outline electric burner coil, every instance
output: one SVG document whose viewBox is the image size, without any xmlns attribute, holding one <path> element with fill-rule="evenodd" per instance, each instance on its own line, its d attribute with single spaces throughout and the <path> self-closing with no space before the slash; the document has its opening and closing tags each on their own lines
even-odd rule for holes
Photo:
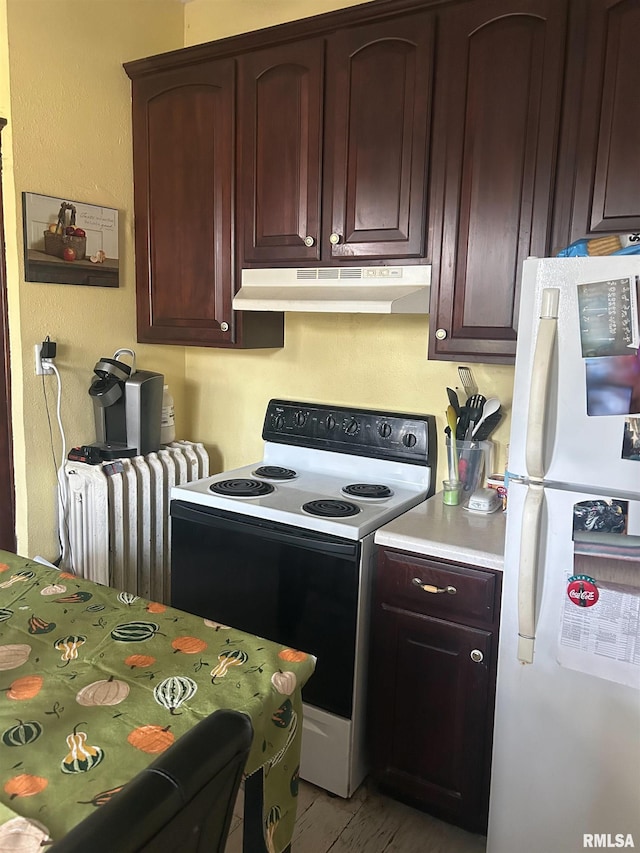
<svg viewBox="0 0 640 853">
<path fill-rule="evenodd" d="M 347 495 L 358 498 L 377 499 L 381 499 L 393 496 L 393 492 L 388 486 L 381 484 L 358 483 L 348 485 L 342 488 L 342 492 Z"/>
<path fill-rule="evenodd" d="M 229 497 L 260 497 L 269 494 L 274 491 L 274 486 L 267 482 L 248 478 L 239 478 L 218 481 L 211 484 L 209 488 L 212 492 Z"/>
<path fill-rule="evenodd" d="M 298 475 L 296 471 L 292 469 L 274 465 L 265 465 L 257 468 L 253 473 L 254 476 L 268 479 L 281 480 L 288 480 L 296 478 Z"/>
<path fill-rule="evenodd" d="M 348 501 L 344 501 L 333 499 L 318 499 L 303 504 L 302 509 L 309 514 L 322 517 L 333 518 L 342 518 L 356 515 L 361 511 L 358 506 Z"/>
</svg>

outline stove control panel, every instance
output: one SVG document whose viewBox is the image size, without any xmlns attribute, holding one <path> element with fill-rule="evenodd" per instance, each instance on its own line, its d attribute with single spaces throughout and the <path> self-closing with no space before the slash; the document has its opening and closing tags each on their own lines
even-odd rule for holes
<svg viewBox="0 0 640 853">
<path fill-rule="evenodd" d="M 265 441 L 288 444 L 435 467 L 437 456 L 435 417 L 431 415 L 420 415 L 315 404 L 273 399 L 268 405 L 263 428 L 262 437 Z"/>
</svg>

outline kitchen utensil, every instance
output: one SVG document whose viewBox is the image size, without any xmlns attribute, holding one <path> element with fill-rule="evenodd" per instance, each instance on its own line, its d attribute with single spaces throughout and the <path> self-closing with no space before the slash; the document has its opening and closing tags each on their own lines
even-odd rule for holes
<svg viewBox="0 0 640 853">
<path fill-rule="evenodd" d="M 473 377 L 471 370 L 465 366 L 459 366 L 458 369 L 459 376 L 467 397 L 471 397 L 478 392 L 478 388 Z"/>
<path fill-rule="evenodd" d="M 499 410 L 488 416 L 483 422 L 474 436 L 474 441 L 480 442 L 489 438 L 489 437 L 498 425 L 502 419 L 502 411 L 500 408 Z"/>
<path fill-rule="evenodd" d="M 458 481 L 458 461 L 456 441 L 456 437 L 457 419 L 455 410 L 453 406 L 449 405 L 446 411 L 447 422 L 450 430 L 450 435 L 447 441 L 448 459 L 449 480 Z"/>
<path fill-rule="evenodd" d="M 450 405 L 453 406 L 456 416 L 457 417 L 460 411 L 460 404 L 458 396 L 455 390 L 449 387 L 446 388 L 446 389 Z"/>
<path fill-rule="evenodd" d="M 466 432 L 470 422 L 471 411 L 465 404 L 459 410 L 457 425 L 455 434 L 458 441 L 461 441 L 465 439 Z"/>
<path fill-rule="evenodd" d="M 472 429 L 481 417 L 484 405 L 485 405 L 486 399 L 483 395 L 476 393 L 467 399 L 466 404 L 465 404 L 469 411 L 469 419 L 464 436 L 465 440 L 470 440 L 472 436 Z"/>
<path fill-rule="evenodd" d="M 481 425 L 488 417 L 496 412 L 500 409 L 500 400 L 496 397 L 490 397 L 485 401 L 480 418 L 474 424 L 471 435 L 475 437 L 478 430 Z"/>
</svg>

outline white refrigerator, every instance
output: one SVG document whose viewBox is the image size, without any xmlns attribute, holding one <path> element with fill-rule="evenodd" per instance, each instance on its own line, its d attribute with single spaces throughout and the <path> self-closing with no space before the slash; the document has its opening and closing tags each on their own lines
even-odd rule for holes
<svg viewBox="0 0 640 853">
<path fill-rule="evenodd" d="M 523 270 L 508 468 L 508 504 L 487 853 L 577 853 L 591 847 L 640 848 L 640 370 L 637 281 L 640 271 L 640 255 L 527 260 Z"/>
</svg>

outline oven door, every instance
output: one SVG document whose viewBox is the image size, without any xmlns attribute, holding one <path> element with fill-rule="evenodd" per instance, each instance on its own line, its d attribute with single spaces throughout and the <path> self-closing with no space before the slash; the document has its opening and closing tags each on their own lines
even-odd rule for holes
<svg viewBox="0 0 640 853">
<path fill-rule="evenodd" d="M 172 531 L 171 558 L 171 602 L 175 607 L 309 653 L 317 657 L 316 672 L 302 690 L 305 703 L 349 719 L 352 712 L 361 542 L 174 500 L 171 504 Z"/>
</svg>

